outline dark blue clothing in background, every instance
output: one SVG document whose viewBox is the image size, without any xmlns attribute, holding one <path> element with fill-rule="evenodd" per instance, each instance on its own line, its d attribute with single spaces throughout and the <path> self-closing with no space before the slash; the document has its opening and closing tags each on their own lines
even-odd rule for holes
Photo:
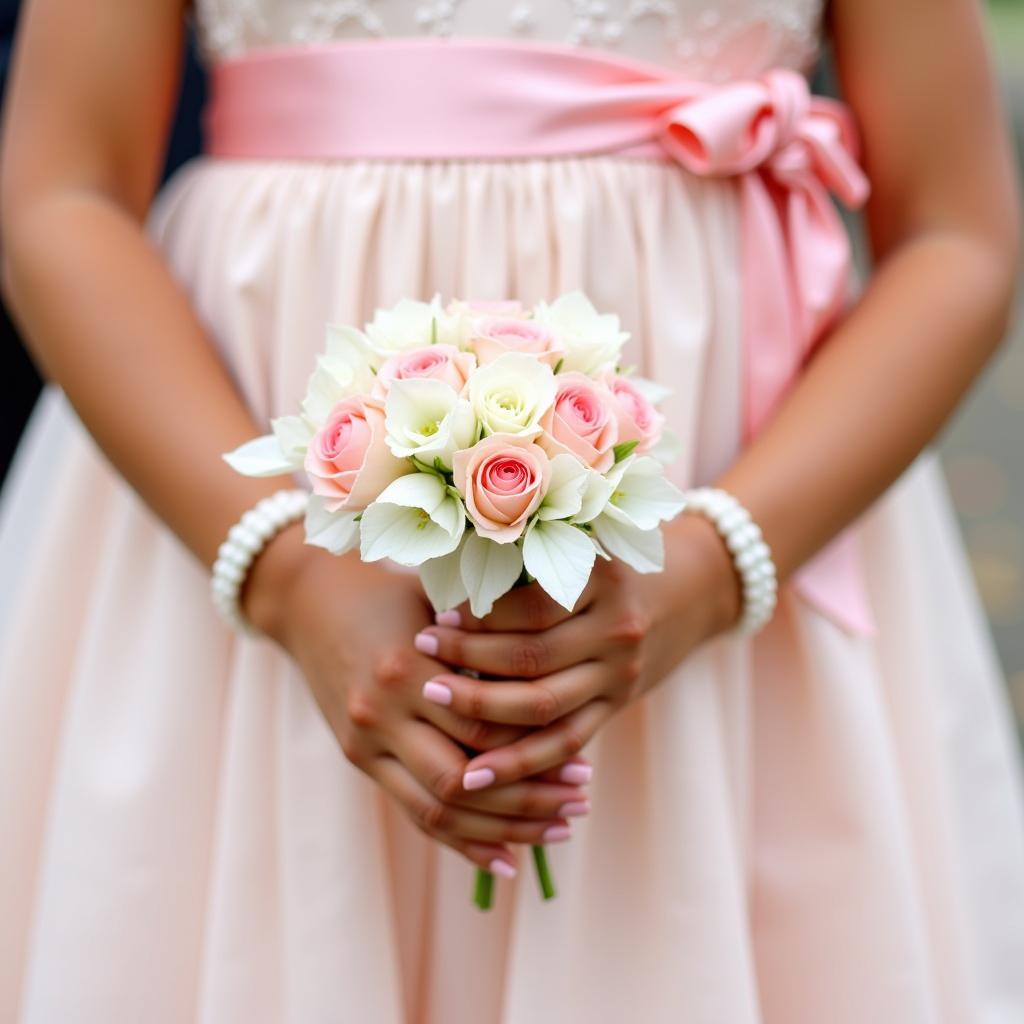
<svg viewBox="0 0 1024 1024">
<path fill-rule="evenodd" d="M 0 304 L 0 483 L 4 477 L 26 420 L 37 398 L 41 385 L 39 378 L 4 308 Z M 201 70 L 196 61 L 191 44 L 185 60 L 178 110 L 168 147 L 165 171 L 165 178 L 182 163 L 199 152 L 201 147 L 199 117 L 204 95 L 204 83 Z M 0 0 L 0 100 L 5 87 L 20 0 Z"/>
</svg>

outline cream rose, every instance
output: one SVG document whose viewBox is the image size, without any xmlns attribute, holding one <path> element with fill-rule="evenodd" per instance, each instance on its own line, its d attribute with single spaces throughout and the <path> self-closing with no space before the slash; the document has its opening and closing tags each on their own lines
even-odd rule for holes
<svg viewBox="0 0 1024 1024">
<path fill-rule="evenodd" d="M 580 373 L 571 372 L 555 377 L 558 388 L 554 404 L 542 418 L 540 424 L 544 432 L 537 440 L 552 457 L 562 452 L 573 455 L 586 465 L 601 473 L 606 472 L 614 462 L 614 446 L 620 439 L 613 396 L 607 388 Z"/>
<path fill-rule="evenodd" d="M 545 451 L 530 439 L 510 434 L 493 434 L 472 447 L 455 453 L 453 464 L 455 486 L 464 498 L 468 513 L 481 536 L 499 543 L 513 543 L 521 536 L 531 515 L 536 511 L 547 491 L 551 478 L 551 463 Z"/>
<path fill-rule="evenodd" d="M 551 367 L 524 353 L 508 352 L 477 370 L 470 378 L 467 389 L 468 400 L 485 434 L 506 433 L 533 437 L 540 432 L 539 421 L 553 403 L 556 391 L 556 379 Z"/>
<path fill-rule="evenodd" d="M 312 438 L 304 458 L 304 467 L 311 480 L 313 492 L 325 499 L 325 511 L 357 511 L 371 504 L 387 486 L 399 477 L 413 470 L 412 464 L 393 457 L 385 442 L 385 419 L 383 410 L 375 402 L 359 397 L 344 399 L 332 409 L 323 425 Z"/>
</svg>

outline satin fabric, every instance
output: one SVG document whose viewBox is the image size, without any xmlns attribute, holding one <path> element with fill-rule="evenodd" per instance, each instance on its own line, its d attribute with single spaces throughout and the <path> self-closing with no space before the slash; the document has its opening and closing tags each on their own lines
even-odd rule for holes
<svg viewBox="0 0 1024 1024">
<path fill-rule="evenodd" d="M 591 816 L 574 822 L 572 840 L 548 847 L 560 895 L 548 904 L 538 898 L 525 847 L 520 878 L 497 884 L 495 911 L 483 916 L 471 905 L 472 867 L 422 835 L 383 791 L 346 762 L 293 663 L 268 642 L 231 635 L 209 605 L 207 574 L 104 461 L 57 391 L 39 408 L 0 510 L 0 1019 L 26 1024 L 182 1024 L 566 1024 L 822 1024 L 1004 1024 L 1024 1018 L 1024 834 L 1019 768 L 1005 695 L 935 463 L 927 456 L 856 528 L 879 631 L 854 637 L 788 593 L 774 622 L 753 641 L 722 636 L 605 727 L 585 751 L 595 764 Z M 675 388 L 665 413 L 685 445 L 672 477 L 682 485 L 720 472 L 739 451 L 741 401 L 737 194 L 727 182 L 680 174 L 672 163 L 611 158 L 462 163 L 197 161 L 177 174 L 148 227 L 259 422 L 294 408 L 330 320 L 358 323 L 407 294 L 518 295 L 528 302 L 579 285 L 633 332 L 625 360 Z"/>
<path fill-rule="evenodd" d="M 594 50 L 551 43 L 458 39 L 359 41 L 258 51 L 215 65 L 207 118 L 207 151 L 222 158 L 303 159 L 519 159 L 542 156 L 601 153 L 674 160 L 695 176 L 735 179 L 739 191 L 743 320 L 744 436 L 749 441 L 769 421 L 810 352 L 839 316 L 850 289 L 850 239 L 828 195 L 831 190 L 852 208 L 866 200 L 869 185 L 857 164 L 853 120 L 841 103 L 810 95 L 805 77 L 789 68 L 773 69 L 753 80 L 714 85 L 681 77 L 660 66 Z M 845 628 L 866 633 L 873 628 L 856 541 L 847 533 L 800 570 L 793 585 Z"/>
</svg>

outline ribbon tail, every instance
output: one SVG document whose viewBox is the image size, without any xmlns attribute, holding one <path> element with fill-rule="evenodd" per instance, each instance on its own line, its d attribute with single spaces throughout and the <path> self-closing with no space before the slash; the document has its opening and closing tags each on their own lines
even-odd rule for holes
<svg viewBox="0 0 1024 1024">
<path fill-rule="evenodd" d="M 859 542 L 854 528 L 847 528 L 793 575 L 791 586 L 802 597 L 842 628 L 853 634 L 869 636 L 876 634 L 876 626 L 869 597 Z"/>
<path fill-rule="evenodd" d="M 744 387 L 743 432 L 746 441 L 752 440 L 770 418 L 801 365 L 800 321 L 795 301 L 793 273 L 777 207 L 761 174 L 753 171 L 740 177 L 741 260 L 743 283 L 743 330 Z"/>
<path fill-rule="evenodd" d="M 824 321 L 835 313 L 839 280 L 848 266 L 849 250 L 845 232 L 834 208 L 823 211 L 812 190 L 802 197 L 789 191 L 786 197 L 786 232 L 782 228 L 783 219 L 764 179 L 757 172 L 741 178 L 741 198 L 745 385 L 744 432 L 748 441 L 762 429 L 796 378 L 811 341 L 810 330 L 826 326 Z M 855 635 L 873 635 L 875 627 L 857 536 L 851 528 L 839 535 L 795 574 L 791 586 L 795 592 L 838 626 Z M 824 292 L 817 292 L 816 273 L 825 273 Z"/>
<path fill-rule="evenodd" d="M 821 186 L 813 180 L 792 184 L 788 193 L 786 213 L 787 241 L 792 258 L 793 278 L 800 313 L 801 363 L 843 312 L 850 283 L 850 272 L 852 263 L 850 242 L 842 221 L 830 198 Z"/>
</svg>

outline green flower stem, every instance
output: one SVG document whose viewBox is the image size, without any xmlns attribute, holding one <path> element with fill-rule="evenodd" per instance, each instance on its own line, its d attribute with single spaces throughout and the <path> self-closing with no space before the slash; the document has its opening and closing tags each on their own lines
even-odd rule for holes
<svg viewBox="0 0 1024 1024">
<path fill-rule="evenodd" d="M 555 898 L 556 892 L 544 845 L 532 845 L 532 851 L 537 877 L 542 895 L 545 900 Z M 474 904 L 481 910 L 489 910 L 493 904 L 494 874 L 479 867 L 476 872 L 473 899 Z M 531 584 L 534 580 L 524 568 L 514 587 L 519 587 Z"/>
<path fill-rule="evenodd" d="M 480 910 L 489 910 L 493 903 L 494 874 L 482 868 L 476 870 L 473 901 Z"/>
<path fill-rule="evenodd" d="M 532 845 L 532 851 L 537 875 L 543 897 L 546 900 L 554 898 L 556 893 L 544 845 Z"/>
</svg>

